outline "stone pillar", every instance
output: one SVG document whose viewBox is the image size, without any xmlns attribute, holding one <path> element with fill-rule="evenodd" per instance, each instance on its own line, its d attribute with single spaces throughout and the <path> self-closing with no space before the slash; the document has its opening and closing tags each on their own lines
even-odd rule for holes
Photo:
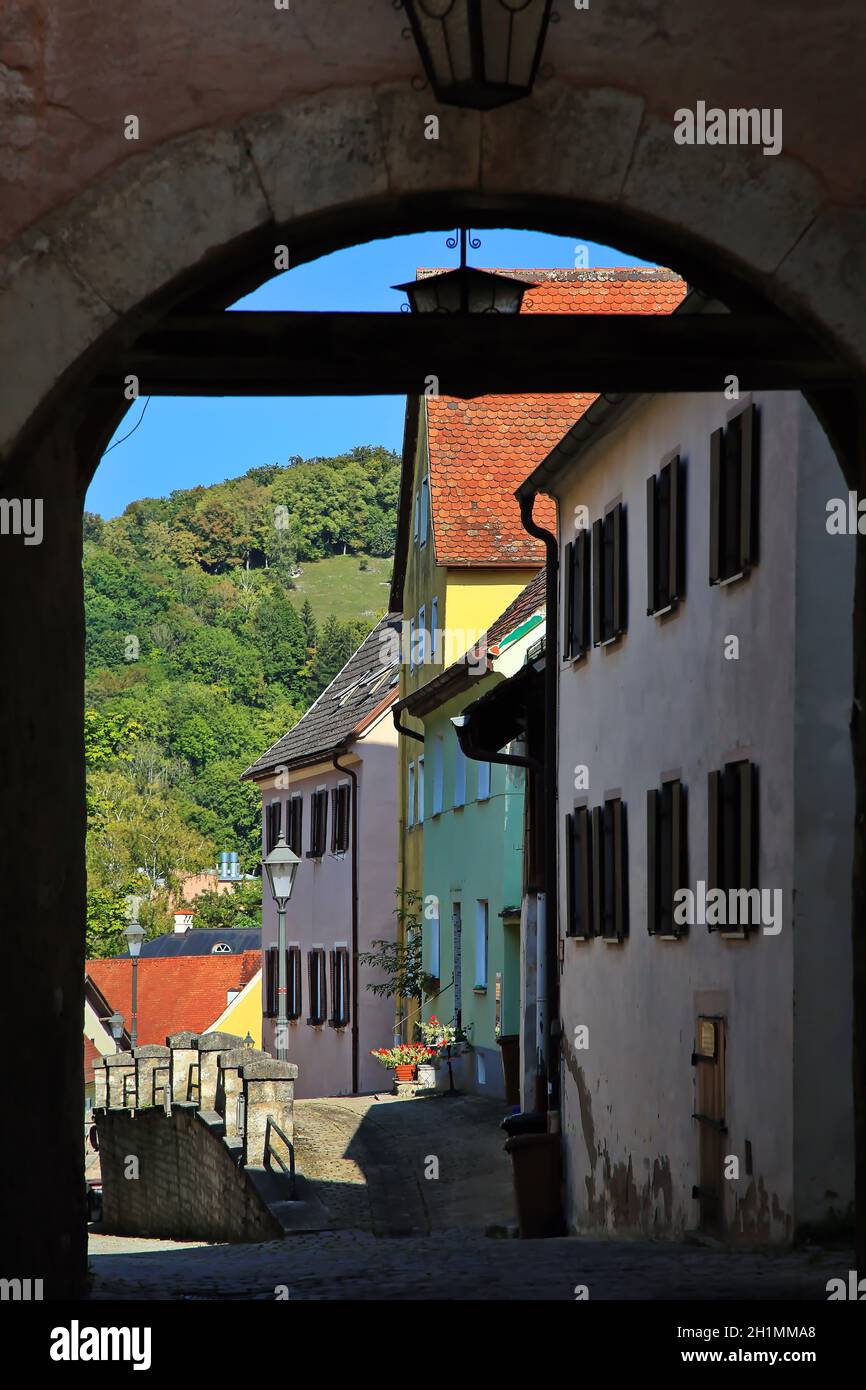
<svg viewBox="0 0 866 1390">
<path fill-rule="evenodd" d="M 245 1104 L 244 1166 L 263 1166 L 268 1117 L 271 1117 L 293 1143 L 293 1104 L 294 1082 L 299 1072 L 296 1064 L 267 1059 L 243 1064 L 240 1069 L 244 1092 Z M 272 1133 L 273 1145 L 287 1163 L 288 1155 L 280 1139 Z"/>
<path fill-rule="evenodd" d="M 134 1054 L 137 1080 L 137 1103 L 139 1107 L 150 1107 L 164 1104 L 164 1089 L 170 1086 L 171 1051 L 168 1046 L 154 1045 L 146 1045 L 136 1049 Z"/>
<path fill-rule="evenodd" d="M 237 1137 L 239 1133 L 237 1121 L 237 1103 L 244 1090 L 239 1068 L 245 1065 L 250 1065 L 255 1061 L 270 1060 L 267 1053 L 243 1045 L 219 1054 L 219 1074 L 216 1109 L 223 1118 L 225 1125 L 225 1134 L 227 1138 Z"/>
<path fill-rule="evenodd" d="M 184 1103 L 198 1100 L 198 1045 L 199 1039 L 198 1034 L 186 1031 L 167 1036 L 166 1043 L 170 1051 L 170 1063 L 171 1093 L 173 1101 Z"/>
<path fill-rule="evenodd" d="M 105 1057 L 99 1057 L 93 1061 L 92 1066 L 94 1074 L 94 1110 L 106 1108 L 107 1104 L 107 1073 L 105 1065 Z"/>
<path fill-rule="evenodd" d="M 106 1069 L 107 1087 L 106 1104 L 108 1108 L 131 1108 L 137 1104 L 133 1083 L 136 1075 L 135 1061 L 132 1052 L 125 1051 L 107 1055 L 104 1059 Z"/>
<path fill-rule="evenodd" d="M 200 1083 L 199 1108 L 204 1111 L 214 1111 L 216 1107 L 219 1056 L 221 1052 L 227 1052 L 244 1044 L 240 1036 L 219 1032 L 200 1035 L 198 1046 L 199 1050 L 199 1079 Z"/>
</svg>

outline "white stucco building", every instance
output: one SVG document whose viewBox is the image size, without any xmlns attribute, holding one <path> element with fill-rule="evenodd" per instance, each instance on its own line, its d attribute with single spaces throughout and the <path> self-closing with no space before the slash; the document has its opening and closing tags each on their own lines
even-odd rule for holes
<svg viewBox="0 0 866 1390">
<path fill-rule="evenodd" d="M 394 1001 L 372 994 L 366 986 L 383 978 L 361 964 L 357 956 L 371 950 L 373 940 L 394 939 L 397 836 L 397 735 L 390 710 L 397 695 L 399 673 L 388 631 L 399 619 L 389 615 L 379 623 L 299 722 L 244 774 L 260 786 L 263 804 L 263 856 L 274 846 L 282 827 L 289 845 L 301 859 L 286 917 L 288 1058 L 300 1068 L 294 1091 L 299 1098 L 363 1093 L 390 1086 L 390 1078 L 369 1052 L 391 1045 L 394 1032 Z M 276 1055 L 278 917 L 265 877 L 263 884 L 263 1047 Z"/>
<path fill-rule="evenodd" d="M 758 393 L 735 400 L 718 393 L 598 400 L 528 481 L 557 498 L 560 550 L 558 796 L 562 1120 L 567 1218 L 570 1229 L 676 1236 L 698 1226 L 744 1242 L 785 1241 L 807 1226 L 828 1227 L 849 1214 L 853 1193 L 850 889 L 853 783 L 848 733 L 854 537 L 827 533 L 827 503 L 848 493 L 827 439 L 805 400 L 796 393 Z M 734 927 L 701 908 L 714 887 L 741 917 Z M 697 923 L 681 923 L 684 888 L 694 893 Z M 764 918 L 742 926 L 746 904 Z M 738 889 L 770 890 L 747 898 Z"/>
</svg>

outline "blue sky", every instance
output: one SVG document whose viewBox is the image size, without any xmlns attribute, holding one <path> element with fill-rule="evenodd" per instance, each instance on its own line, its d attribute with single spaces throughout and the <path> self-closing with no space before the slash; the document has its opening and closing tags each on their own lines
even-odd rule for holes
<svg viewBox="0 0 866 1390">
<path fill-rule="evenodd" d="M 290 456 L 334 455 L 362 443 L 400 449 L 405 397 L 270 398 L 152 398 L 143 417 L 144 397 L 132 405 L 117 429 L 112 445 L 130 432 L 141 417 L 141 426 L 104 456 L 88 491 L 86 507 L 107 517 L 120 513 L 129 502 L 148 496 L 162 496 L 176 488 L 206 485 L 245 473 L 250 467 L 286 462 Z M 381 240 L 350 248 L 275 276 L 238 304 L 238 308 L 258 309 L 398 311 L 404 297 L 388 287 L 414 278 L 416 267 L 457 265 L 458 253 L 445 247 L 446 233 L 435 232 Z M 573 267 L 576 245 L 586 245 L 590 267 L 646 264 L 609 248 L 534 232 L 497 230 L 481 232 L 482 247 L 468 256 L 470 263 L 483 267 Z"/>
</svg>

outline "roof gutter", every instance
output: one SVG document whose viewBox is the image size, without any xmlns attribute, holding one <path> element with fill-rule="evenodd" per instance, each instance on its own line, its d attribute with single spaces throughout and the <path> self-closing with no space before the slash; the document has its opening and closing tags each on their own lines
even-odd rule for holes
<svg viewBox="0 0 866 1390">
<path fill-rule="evenodd" d="M 402 712 L 400 708 L 395 707 L 392 711 L 393 718 L 396 731 L 419 742 L 423 745 L 425 741 L 425 736 L 410 728 L 402 722 Z"/>
<path fill-rule="evenodd" d="M 348 749 L 345 745 L 333 752 L 332 762 L 335 769 L 348 775 L 352 782 L 351 811 L 351 909 L 352 973 L 351 993 L 352 1093 L 357 1095 L 359 1088 L 359 1000 L 358 996 L 359 980 L 358 955 L 359 950 L 358 929 L 358 777 L 354 768 L 340 765 L 339 758 L 347 753 Z"/>
<path fill-rule="evenodd" d="M 470 759 L 526 769 L 543 776 L 543 766 L 537 759 L 527 756 L 515 754 L 507 754 L 483 748 L 475 743 L 472 733 L 471 715 L 462 714 L 451 718 L 451 722 L 455 730 L 459 745 L 465 756 Z"/>
</svg>

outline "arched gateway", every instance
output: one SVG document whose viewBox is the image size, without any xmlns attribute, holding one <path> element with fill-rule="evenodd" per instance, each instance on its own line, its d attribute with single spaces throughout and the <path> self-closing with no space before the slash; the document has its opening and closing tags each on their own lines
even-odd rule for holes
<svg viewBox="0 0 866 1390">
<path fill-rule="evenodd" d="M 185 31 L 202 20 L 163 0 L 108 31 L 98 3 L 75 7 L 79 32 L 90 9 L 90 50 L 56 18 L 40 30 L 33 6 L 20 0 L 0 58 L 6 65 L 8 122 L 17 115 L 20 143 L 1 165 L 11 192 L 0 226 L 0 487 L 3 498 L 44 498 L 44 540 L 38 547 L 4 535 L 0 555 L 6 661 L 0 685 L 0 765 L 4 789 L 0 890 L 7 965 L 7 1116 L 14 1126 L 3 1228 L 6 1274 L 44 1278 L 51 1297 L 82 1291 L 85 1271 L 80 1109 L 80 1057 L 84 903 L 83 616 L 80 575 L 82 498 L 99 455 L 125 406 L 119 365 L 131 342 L 173 313 L 221 307 L 273 273 L 274 245 L 287 244 L 292 265 L 369 237 L 457 224 L 524 226 L 604 241 L 675 268 L 733 308 L 780 315 L 815 335 L 852 385 L 810 396 L 834 439 L 851 488 L 866 488 L 862 391 L 866 368 L 866 287 L 861 254 L 866 186 L 853 168 L 853 134 L 839 125 L 864 105 L 845 60 L 861 20 L 857 6 L 840 4 L 813 43 L 792 41 L 779 13 L 756 15 L 747 0 L 729 4 L 715 34 L 688 18 L 682 36 L 668 34 L 662 0 L 625 22 L 617 4 L 573 16 L 565 3 L 550 54 L 555 73 L 528 101 L 488 114 L 441 108 L 439 140 L 424 139 L 425 117 L 436 101 L 409 84 L 418 62 L 389 3 L 367 0 L 293 5 L 287 15 L 261 13 L 241 31 L 234 4 L 208 6 L 207 34 Z M 768 157 L 755 148 L 682 146 L 674 142 L 674 110 L 711 93 L 718 104 L 781 106 L 787 122 L 783 153 Z M 862 641 L 855 662 L 854 748 L 861 808 L 866 791 L 866 756 L 858 720 L 864 682 Z M 855 921 L 864 920 L 862 815 L 859 810 L 855 852 Z M 855 625 L 866 627 L 866 540 L 860 537 Z M 864 950 L 855 948 L 855 993 L 866 998 Z M 122 121 L 131 112 L 140 115 L 140 141 L 125 142 Z M 768 78 L 761 64 L 768 50 L 778 53 L 778 72 Z M 91 390 L 117 370 L 117 393 Z"/>
</svg>

